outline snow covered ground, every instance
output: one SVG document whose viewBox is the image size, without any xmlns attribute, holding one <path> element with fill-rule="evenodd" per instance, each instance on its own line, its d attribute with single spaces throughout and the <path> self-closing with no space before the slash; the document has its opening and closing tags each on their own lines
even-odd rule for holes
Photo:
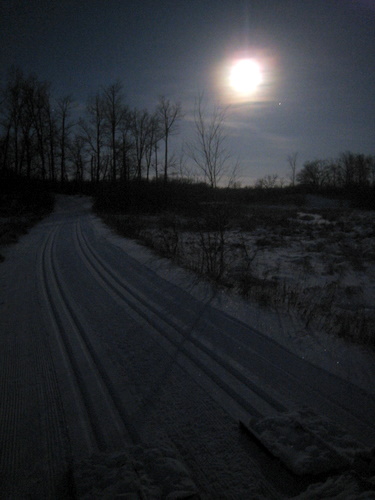
<svg viewBox="0 0 375 500">
<path fill-rule="evenodd" d="M 271 207 L 257 207 L 248 214 L 250 229 L 232 226 L 225 231 L 224 272 L 220 279 L 236 293 L 217 290 L 213 292 L 207 284 L 201 283 L 191 291 L 204 301 L 208 293 L 215 294 L 214 304 L 246 322 L 250 321 L 253 326 L 304 357 L 365 387 L 370 392 L 375 392 L 373 356 L 366 347 L 356 346 L 356 339 L 374 344 L 375 320 L 375 213 L 349 210 L 344 203 L 315 196 L 308 196 L 305 208 Z M 170 221 L 148 216 L 137 221 L 141 228 L 139 237 L 162 253 L 171 254 L 174 260 L 189 268 L 199 269 L 202 252 L 201 233 L 180 228 L 179 237 L 175 236 L 173 226 L 176 222 L 172 217 Z M 143 260 L 154 269 L 183 287 L 191 277 L 165 260 L 161 260 L 146 252 Z M 237 289 L 243 292 L 246 286 L 246 301 L 238 297 Z M 343 342 L 339 336 L 352 338 L 354 343 Z M 138 244 L 132 254 L 140 257 Z M 364 360 L 352 366 L 353 358 Z M 132 252 L 127 240 L 125 250 Z"/>
<path fill-rule="evenodd" d="M 374 498 L 374 459 L 372 451 L 375 445 L 374 356 L 370 351 L 308 327 L 289 314 L 266 308 L 214 287 L 133 241 L 115 235 L 92 214 L 87 198 L 59 197 L 55 212 L 36 227 L 17 244 L 2 251 L 7 258 L 0 268 L 0 368 L 1 372 L 0 441 L 1 486 L 4 497 L 107 498 L 123 495 L 134 498 Z M 243 432 L 237 424 L 240 418 L 254 434 Z"/>
</svg>

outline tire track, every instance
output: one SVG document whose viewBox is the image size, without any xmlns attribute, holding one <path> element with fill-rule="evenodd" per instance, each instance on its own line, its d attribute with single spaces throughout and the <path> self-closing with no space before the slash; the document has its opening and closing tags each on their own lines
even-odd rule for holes
<svg viewBox="0 0 375 500">
<path fill-rule="evenodd" d="M 69 293 L 58 271 L 56 256 L 56 242 L 59 228 L 55 228 L 50 234 L 43 247 L 41 261 L 44 292 L 55 343 L 63 365 L 70 392 L 69 398 L 73 397 L 73 408 L 77 428 L 71 431 L 71 439 L 81 441 L 87 453 L 115 449 L 122 445 L 140 442 L 137 431 L 131 423 L 118 395 L 90 341 L 88 334 L 77 311 L 69 299 Z"/>
</svg>

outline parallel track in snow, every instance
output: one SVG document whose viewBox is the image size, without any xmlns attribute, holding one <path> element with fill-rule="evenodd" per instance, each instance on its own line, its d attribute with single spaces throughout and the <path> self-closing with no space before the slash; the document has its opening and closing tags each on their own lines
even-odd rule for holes
<svg viewBox="0 0 375 500">
<path fill-rule="evenodd" d="M 147 322 L 157 334 L 157 338 L 175 359 L 180 356 L 179 364 L 193 375 L 197 370 L 200 375 L 199 383 L 205 385 L 201 375 L 207 378 L 209 383 L 212 383 L 229 398 L 228 401 L 238 409 L 240 415 L 259 417 L 286 410 L 286 407 L 275 398 L 256 385 L 239 366 L 225 359 L 221 353 L 215 351 L 201 339 L 193 336 L 192 327 L 182 323 L 176 318 L 170 318 L 152 304 L 142 295 L 123 281 L 110 266 L 101 259 L 88 243 L 79 223 L 77 223 L 75 236 L 77 247 L 85 264 L 100 283 L 115 298 L 133 310 L 142 320 Z M 191 370 L 189 365 L 193 365 Z"/>
<path fill-rule="evenodd" d="M 154 342 L 160 346 L 170 357 L 174 363 L 194 380 L 227 410 L 229 404 L 237 409 L 237 418 L 240 414 L 244 418 L 251 415 L 260 417 L 264 413 L 268 414 L 285 410 L 284 406 L 260 389 L 249 379 L 234 366 L 228 365 L 220 355 L 213 352 L 199 340 L 191 336 L 191 327 L 179 323 L 177 318 L 171 319 L 149 303 L 146 298 L 126 284 L 118 277 L 113 269 L 104 262 L 90 246 L 82 231 L 80 222 L 76 222 L 75 246 L 83 262 L 92 275 L 109 295 L 119 303 L 120 307 L 125 307 L 133 311 L 136 321 L 152 327 L 147 329 Z M 256 459 L 247 456 L 247 460 L 252 464 L 252 473 L 256 472 L 257 482 L 262 485 L 263 491 L 267 493 L 267 498 L 280 498 L 280 494 L 267 478 Z M 142 420 L 142 411 L 147 410 L 153 392 L 152 386 L 133 418 Z M 189 464 L 192 469 L 203 466 L 197 460 L 193 451 L 190 458 L 195 464 Z M 185 453 L 189 447 L 188 442 L 180 449 L 180 443 L 172 441 L 178 450 Z M 255 397 L 258 401 L 257 407 L 250 403 Z M 203 442 L 200 447 L 204 447 Z"/>
<path fill-rule="evenodd" d="M 124 445 L 137 444 L 140 440 L 139 436 L 116 389 L 115 385 L 110 379 L 88 335 L 87 328 L 84 324 L 76 307 L 70 298 L 64 282 L 58 269 L 55 249 L 59 226 L 50 233 L 42 248 L 41 267 L 43 288 L 53 333 L 52 342 L 58 346 L 57 351 L 62 361 L 70 393 L 68 398 L 73 400 L 73 410 L 75 414 L 76 436 L 84 445 L 85 450 L 90 453 L 117 448 L 121 442 Z"/>
<path fill-rule="evenodd" d="M 136 289 L 128 285 L 114 269 L 102 259 L 89 243 L 82 230 L 81 223 L 77 222 L 75 235 L 76 245 L 83 261 L 93 275 L 112 296 L 133 310 L 138 316 L 151 325 L 158 338 L 175 358 L 181 357 L 179 364 L 193 375 L 198 370 L 200 375 L 199 382 L 202 386 L 213 384 L 220 390 L 219 399 L 230 407 L 235 409 L 236 416 L 245 420 L 251 416 L 259 417 L 273 415 L 290 409 L 280 402 L 274 395 L 258 386 L 251 378 L 251 374 L 240 364 L 216 349 L 204 339 L 194 336 L 194 325 L 186 325 L 177 318 L 167 316 Z M 344 422 L 352 422 L 354 426 L 358 424 L 371 434 L 375 435 L 372 422 L 361 412 L 361 408 L 349 408 L 346 402 L 332 399 L 323 386 L 319 392 L 312 384 L 306 385 L 305 379 L 299 380 L 299 375 L 285 367 L 277 366 L 266 360 L 263 354 L 257 352 L 249 346 L 241 344 L 242 353 L 248 353 L 249 359 L 255 359 L 276 376 L 283 377 L 288 384 L 301 392 L 310 391 L 314 398 L 331 408 L 332 414 L 337 413 Z M 222 337 L 228 336 L 224 331 L 220 331 Z M 303 364 L 303 360 L 298 361 Z"/>
</svg>

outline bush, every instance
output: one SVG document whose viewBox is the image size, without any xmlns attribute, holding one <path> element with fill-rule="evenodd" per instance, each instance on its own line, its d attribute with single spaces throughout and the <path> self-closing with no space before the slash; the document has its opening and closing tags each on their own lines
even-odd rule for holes
<svg viewBox="0 0 375 500">
<path fill-rule="evenodd" d="M 167 211 L 177 212 L 180 213 L 190 211 L 200 203 L 210 198 L 210 188 L 204 184 L 194 184 L 175 181 L 171 181 L 167 183 L 156 181 L 133 181 L 129 183 L 103 184 L 100 186 L 94 196 L 94 210 L 103 213 L 132 213 L 157 214 Z"/>
<path fill-rule="evenodd" d="M 54 197 L 47 185 L 37 180 L 31 180 L 23 178 L 4 176 L 0 178 L 0 212 L 1 216 L 5 217 L 27 213 L 32 213 L 36 214 L 49 212 L 53 209 L 54 203 Z"/>
</svg>

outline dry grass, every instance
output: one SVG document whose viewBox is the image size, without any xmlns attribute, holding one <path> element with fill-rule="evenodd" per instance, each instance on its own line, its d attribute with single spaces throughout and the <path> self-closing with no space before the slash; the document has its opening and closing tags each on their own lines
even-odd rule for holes
<svg viewBox="0 0 375 500">
<path fill-rule="evenodd" d="M 227 206 L 202 206 L 198 216 L 184 217 L 166 213 L 159 216 L 129 216 L 111 215 L 105 216 L 104 220 L 121 234 L 135 239 L 152 248 L 161 255 L 247 297 L 265 306 L 282 309 L 297 314 L 304 320 L 306 327 L 312 326 L 359 343 L 375 347 L 375 311 L 374 307 L 375 249 L 375 232 L 372 212 L 356 212 L 343 209 L 329 210 L 308 210 L 292 207 L 245 206 L 241 211 L 231 212 L 223 209 Z"/>
</svg>

